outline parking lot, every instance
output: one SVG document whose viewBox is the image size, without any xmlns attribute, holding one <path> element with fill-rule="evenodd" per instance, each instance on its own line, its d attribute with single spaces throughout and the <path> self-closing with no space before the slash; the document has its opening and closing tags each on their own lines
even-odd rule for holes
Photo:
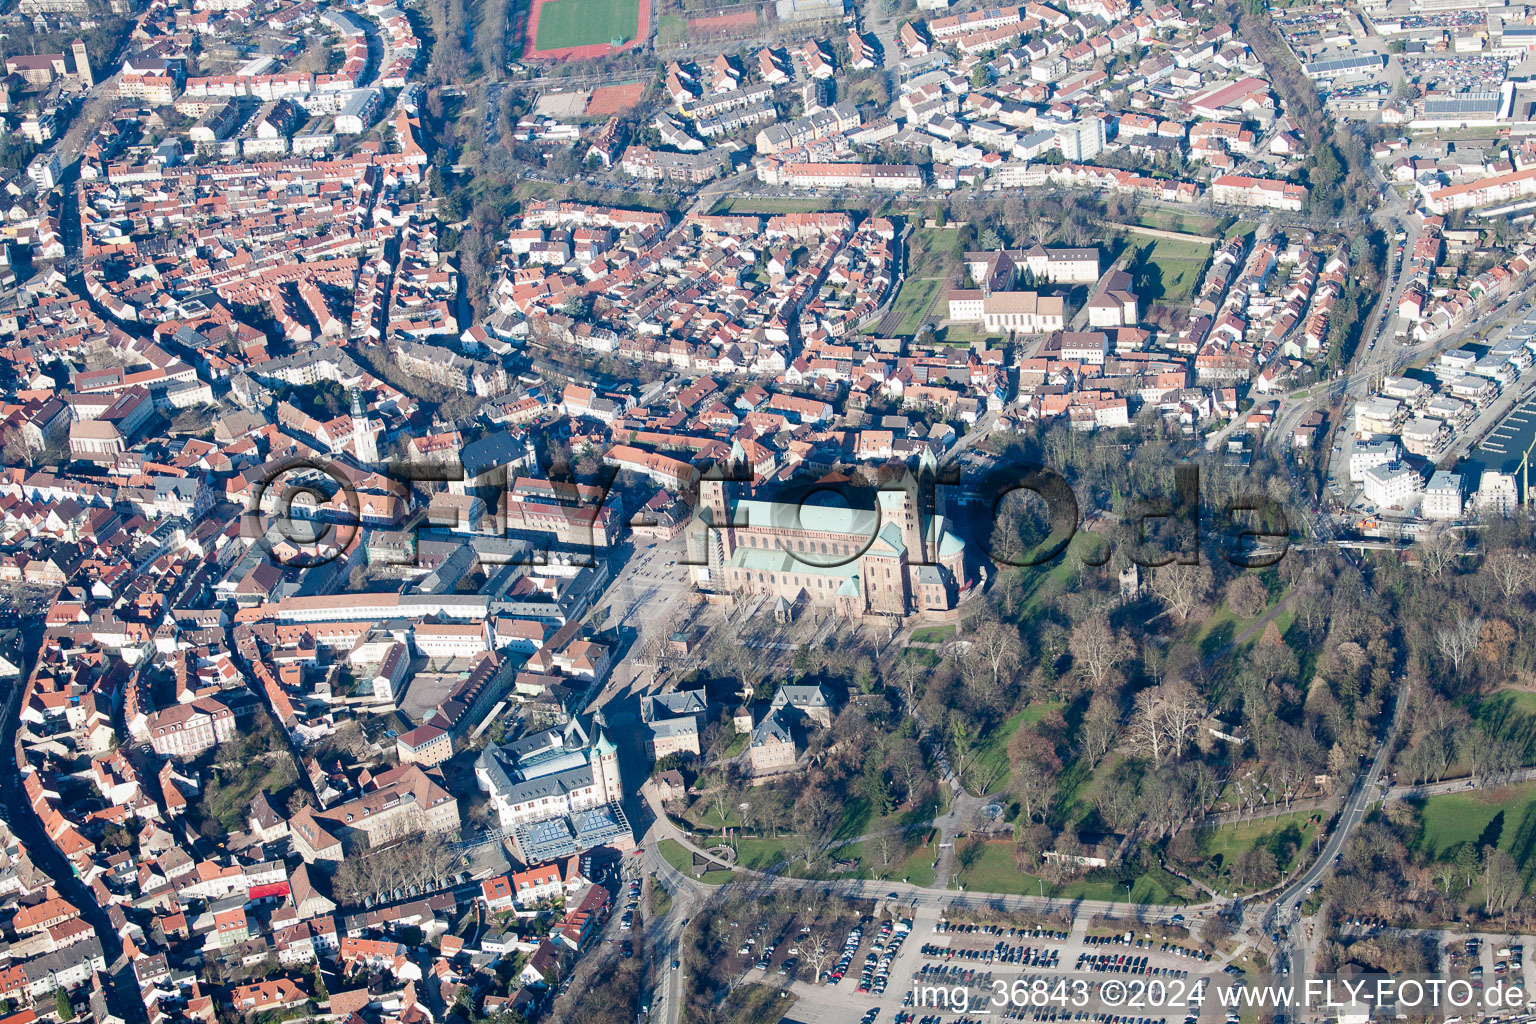
<svg viewBox="0 0 1536 1024">
<path fill-rule="evenodd" d="M 837 961 L 845 973 L 818 986 L 802 966 L 799 979 L 787 980 L 770 971 L 752 980 L 788 985 L 800 1001 L 786 1019 L 803 1024 L 911 1024 L 996 1019 L 1055 1024 L 1178 1024 L 1190 1017 L 1186 1007 L 1118 1013 L 1101 998 L 1103 983 L 1192 986 L 1211 971 L 1219 975 L 1219 962 L 1194 941 L 1144 929 L 1110 932 L 1078 921 L 1072 929 L 1026 928 L 945 921 L 936 908 L 918 908 L 913 916 L 848 934 Z M 1213 1009 L 1202 1016 L 1213 1024 L 1222 1021 L 1222 1011 Z M 1086 993 L 1087 1003 L 1079 1007 L 1075 992 Z"/>
</svg>

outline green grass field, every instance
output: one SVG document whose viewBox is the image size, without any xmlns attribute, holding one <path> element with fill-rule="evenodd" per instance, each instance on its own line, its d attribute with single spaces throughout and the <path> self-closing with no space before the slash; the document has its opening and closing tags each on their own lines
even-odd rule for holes
<svg viewBox="0 0 1536 1024">
<path fill-rule="evenodd" d="M 977 768 L 988 768 L 997 778 L 992 787 L 994 791 L 1005 789 L 1007 785 L 1007 749 L 1009 741 L 1018 729 L 1032 727 L 1042 719 L 1048 711 L 1061 709 L 1063 705 L 1059 702 L 1047 701 L 1029 704 L 1009 718 L 999 727 L 986 736 L 978 745 Z"/>
<path fill-rule="evenodd" d="M 903 853 L 899 846 L 895 848 L 890 863 L 885 865 L 876 842 L 852 843 L 832 851 L 832 856 L 839 860 L 850 860 L 856 863 L 855 871 L 838 874 L 828 872 L 827 877 L 851 877 L 909 882 L 924 887 L 933 885 L 935 878 L 933 863 L 936 851 L 932 846 L 927 847 L 917 846 L 909 853 Z"/>
<path fill-rule="evenodd" d="M 914 336 L 928 318 L 928 313 L 935 297 L 943 283 L 941 279 L 908 277 L 904 280 L 893 304 L 892 311 L 900 314 L 900 322 L 893 333 L 904 336 Z"/>
<path fill-rule="evenodd" d="M 659 845 L 659 851 L 663 857 L 672 867 L 685 875 L 692 877 L 692 854 L 674 840 L 664 838 Z M 735 872 L 722 869 L 708 871 L 698 878 L 701 883 L 711 885 L 722 885 L 734 880 Z"/>
<path fill-rule="evenodd" d="M 1470 708 L 1474 719 L 1489 735 L 1516 742 L 1522 749 L 1522 764 L 1536 763 L 1536 692 L 1504 688 L 1477 702 Z"/>
<path fill-rule="evenodd" d="M 1139 211 L 1135 220 L 1142 226 L 1179 232 L 1199 234 L 1211 236 L 1215 234 L 1219 222 L 1211 216 L 1165 210 L 1145 210 Z"/>
<path fill-rule="evenodd" d="M 1423 830 L 1417 844 L 1418 849 L 1428 857 L 1437 860 L 1451 855 L 1455 847 L 1464 842 L 1482 843 L 1489 842 L 1512 854 L 1523 868 L 1536 852 L 1536 782 L 1513 785 L 1492 790 L 1431 796 L 1424 801 L 1422 813 Z"/>
<path fill-rule="evenodd" d="M 1009 843 L 988 843 L 974 863 L 967 869 L 959 873 L 958 881 L 966 890 L 1040 896 L 1042 891 L 1042 879 L 1037 875 L 1019 871 L 1015 865 L 1012 848 Z M 1125 901 L 1127 897 L 1126 885 L 1113 879 L 1076 879 L 1058 887 L 1044 880 L 1043 889 L 1044 895 L 1076 899 Z M 1187 902 L 1152 875 L 1145 875 L 1132 882 L 1131 900 L 1137 903 L 1177 904 Z"/>
<path fill-rule="evenodd" d="M 1125 756 L 1117 751 L 1110 751 L 1091 772 L 1086 772 L 1086 764 L 1079 760 L 1067 766 L 1061 775 L 1057 814 L 1065 821 L 1080 821 L 1094 810 L 1096 796 L 1125 760 Z"/>
<path fill-rule="evenodd" d="M 958 234 L 954 229 L 918 227 L 914 229 L 907 238 L 908 274 L 914 277 L 946 277 L 953 265 L 953 251 Z"/>
<path fill-rule="evenodd" d="M 1526 714 L 1536 714 L 1536 692 L 1526 690 L 1506 689 L 1495 692 L 1482 703 L 1505 701 L 1510 702 L 1516 710 Z"/>
<path fill-rule="evenodd" d="M 657 20 L 657 44 L 663 46 L 673 46 L 688 40 L 688 19 L 680 15 L 661 15 Z"/>
<path fill-rule="evenodd" d="M 1202 273 L 1210 255 L 1210 247 L 1199 243 L 1131 235 L 1126 242 L 1141 254 L 1133 263 L 1138 295 L 1147 303 L 1159 302 L 1178 305 L 1187 302 L 1200 282 Z"/>
<path fill-rule="evenodd" d="M 659 844 L 659 851 L 668 864 L 678 871 L 686 875 L 691 874 L 692 868 L 692 854 L 673 839 L 664 839 Z"/>
<path fill-rule="evenodd" d="M 1298 856 L 1316 836 L 1317 825 L 1309 820 L 1317 811 L 1300 811 L 1292 813 L 1261 818 L 1239 824 L 1235 827 L 1223 827 L 1208 833 L 1200 850 L 1213 860 L 1220 855 L 1223 865 L 1230 865 L 1247 850 L 1290 825 L 1295 825 L 1303 837 Z M 1281 864 L 1282 871 L 1292 865 Z"/>
<path fill-rule="evenodd" d="M 559 0 L 545 3 L 540 9 L 535 45 L 539 51 L 597 44 L 606 44 L 616 40 L 632 40 L 636 35 L 639 19 L 639 0 Z"/>
</svg>

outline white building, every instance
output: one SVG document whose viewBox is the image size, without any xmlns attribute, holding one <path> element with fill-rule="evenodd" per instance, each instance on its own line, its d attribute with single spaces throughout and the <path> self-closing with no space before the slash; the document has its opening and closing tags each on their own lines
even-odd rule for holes
<svg viewBox="0 0 1536 1024">
<path fill-rule="evenodd" d="M 418 652 L 433 659 L 470 658 L 492 649 L 490 634 L 486 622 L 474 623 L 421 623 L 416 626 L 413 635 L 414 644 Z"/>
<path fill-rule="evenodd" d="M 28 165 L 26 169 L 26 174 L 29 179 L 36 183 L 40 190 L 48 190 L 53 188 L 57 185 L 61 172 L 61 166 L 57 153 L 51 150 L 35 157 Z"/>
<path fill-rule="evenodd" d="M 1061 357 L 1063 361 L 1084 363 L 1094 365 L 1103 365 L 1109 350 L 1108 338 L 1105 333 L 1097 331 L 1090 332 L 1063 332 L 1061 343 Z"/>
<path fill-rule="evenodd" d="M 1352 482 L 1359 483 L 1363 481 L 1367 471 L 1375 467 L 1391 465 L 1399 460 L 1398 446 L 1395 442 L 1384 440 L 1376 440 L 1357 445 L 1351 453 L 1349 463 L 1349 478 Z"/>
<path fill-rule="evenodd" d="M 374 88 L 356 90 L 349 94 L 341 109 L 336 115 L 334 123 L 335 131 L 339 134 L 360 134 L 370 127 L 382 104 L 383 95 L 381 90 Z"/>
<path fill-rule="evenodd" d="M 1512 512 L 1518 507 L 1519 501 L 1518 485 L 1514 475 L 1486 469 L 1481 476 L 1475 504 L 1479 513 L 1490 514 L 1507 514 Z"/>
<path fill-rule="evenodd" d="M 845 5 L 843 0 L 776 0 L 775 6 L 778 20 L 783 23 L 816 21 L 838 19 L 845 15 Z"/>
<path fill-rule="evenodd" d="M 1427 519 L 1443 520 L 1458 519 L 1463 512 L 1462 487 L 1462 476 L 1439 469 L 1434 473 L 1425 489 L 1421 510 L 1422 516 Z"/>
<path fill-rule="evenodd" d="M 623 792 L 616 747 L 597 725 L 591 739 L 580 720 L 572 719 L 565 726 L 536 733 L 505 745 L 487 747 L 476 761 L 475 773 L 480 789 L 487 794 L 503 828 L 510 831 L 524 861 L 535 862 L 567 856 L 604 844 L 627 848 L 634 840 L 622 811 Z"/>
<path fill-rule="evenodd" d="M 1056 144 L 1066 161 L 1070 163 L 1080 163 L 1090 161 L 1103 150 L 1106 140 L 1104 124 L 1099 118 L 1090 116 L 1063 126 L 1057 131 Z"/>
<path fill-rule="evenodd" d="M 1412 499 L 1423 490 L 1423 482 L 1417 472 L 1400 464 L 1390 466 L 1377 466 L 1366 471 L 1363 481 L 1364 496 L 1379 509 L 1406 507 L 1412 503 Z"/>
</svg>

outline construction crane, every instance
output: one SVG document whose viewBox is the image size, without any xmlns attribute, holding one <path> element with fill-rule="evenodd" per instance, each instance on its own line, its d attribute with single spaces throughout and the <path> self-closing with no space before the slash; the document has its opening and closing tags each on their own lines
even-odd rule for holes
<svg viewBox="0 0 1536 1024">
<path fill-rule="evenodd" d="M 1536 436 L 1524 451 L 1519 467 L 1521 479 L 1521 503 L 1525 505 L 1532 505 L 1529 477 L 1531 456 L 1532 451 L 1536 449 Z"/>
</svg>

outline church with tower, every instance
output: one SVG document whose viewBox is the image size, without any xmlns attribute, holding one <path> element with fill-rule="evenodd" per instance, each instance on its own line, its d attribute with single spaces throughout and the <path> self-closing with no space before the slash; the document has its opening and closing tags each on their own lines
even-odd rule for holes
<svg viewBox="0 0 1536 1024">
<path fill-rule="evenodd" d="M 931 455 L 924 458 L 917 476 L 904 466 L 900 475 L 881 482 L 871 495 L 842 475 L 822 479 L 804 502 L 758 498 L 752 486 L 730 478 L 733 474 L 713 472 L 701 478 L 695 520 L 689 531 L 690 556 L 695 560 L 694 583 L 702 590 L 739 597 L 768 595 L 789 610 L 814 602 L 831 607 L 844 617 L 887 616 L 948 620 L 956 615 L 961 594 L 969 588 L 964 541 L 952 531 L 941 510 L 924 508 L 923 475 L 936 471 Z M 843 491 L 846 501 L 833 497 Z"/>
<path fill-rule="evenodd" d="M 352 448 L 357 461 L 364 466 L 370 467 L 379 462 L 377 439 L 381 429 L 378 423 L 367 416 L 359 389 L 353 388 L 351 392 L 350 417 L 352 432 Z"/>
</svg>

